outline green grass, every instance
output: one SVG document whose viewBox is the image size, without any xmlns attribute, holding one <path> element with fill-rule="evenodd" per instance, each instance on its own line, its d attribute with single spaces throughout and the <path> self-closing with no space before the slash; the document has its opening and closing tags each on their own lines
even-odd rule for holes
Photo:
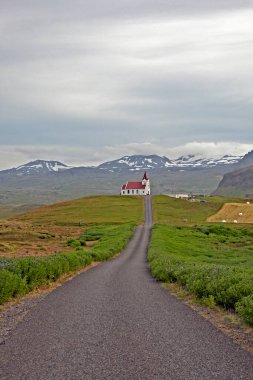
<svg viewBox="0 0 253 380">
<path fill-rule="evenodd" d="M 25 257 L 18 259 L 0 259 L 0 305 L 11 298 L 16 296 L 23 295 L 36 288 L 54 281 L 64 274 L 80 269 L 88 265 L 93 261 L 101 261 L 109 259 L 122 251 L 133 234 L 134 228 L 134 224 L 106 225 L 93 226 L 87 229 L 80 237 L 80 239 L 72 239 L 76 243 L 73 247 L 74 251 L 69 253 L 53 255 L 46 257 Z M 91 248 L 85 248 L 85 242 L 91 240 L 96 242 Z"/>
<path fill-rule="evenodd" d="M 203 203 L 196 201 L 197 202 L 192 202 L 185 200 L 178 199 L 163 195 L 159 196 L 154 196 L 153 201 L 154 223 L 164 224 L 181 225 L 192 225 L 198 223 L 202 223 L 206 222 L 207 218 L 212 215 L 218 212 L 218 211 L 226 201 L 234 202 L 244 202 L 244 199 L 232 199 L 220 197 L 205 197 L 201 198 L 208 202 Z"/>
<path fill-rule="evenodd" d="M 214 201 L 205 203 L 196 202 L 192 202 L 185 200 L 178 199 L 166 196 L 156 196 L 153 198 L 154 220 L 155 223 L 166 224 L 192 224 L 205 221 L 207 217 L 213 214 L 219 210 L 223 203 L 221 203 L 218 199 Z"/>
<path fill-rule="evenodd" d="M 17 221 L 29 222 L 35 225 L 55 224 L 56 225 L 79 225 L 120 223 L 135 223 L 137 224 L 143 222 L 143 214 L 144 206 L 143 199 L 139 197 L 104 196 L 92 196 L 55 204 L 50 206 L 46 206 L 17 216 L 13 219 Z"/>
<path fill-rule="evenodd" d="M 196 202 L 192 203 L 188 201 L 176 199 L 165 196 L 154 196 L 153 201 L 154 218 L 155 224 L 153 231 L 148 256 L 151 273 L 157 280 L 167 282 L 177 282 L 207 304 L 212 305 L 218 304 L 226 308 L 235 309 L 247 323 L 253 325 L 253 225 L 212 224 L 207 224 L 207 218 L 215 213 L 227 202 L 240 202 L 245 203 L 245 199 L 241 198 L 208 197 L 202 198 L 208 201 L 204 203 Z"/>
<path fill-rule="evenodd" d="M 72 272 L 84 267 L 94 261 L 101 261 L 109 259 L 122 251 L 133 234 L 134 227 L 144 221 L 144 203 L 142 197 L 102 196 L 92 196 L 47 206 L 21 214 L 11 219 L 8 229 L 4 231 L 6 239 L 16 233 L 14 229 L 20 228 L 19 232 L 27 241 L 27 236 L 31 238 L 46 237 L 46 234 L 37 233 L 47 226 L 63 226 L 67 228 L 71 226 L 79 226 L 82 232 L 79 238 L 73 237 L 66 239 L 66 245 L 72 248 L 72 252 L 55 254 L 43 257 L 37 256 L 14 258 L 0 258 L 0 303 L 6 302 L 10 298 L 25 294 L 35 288 L 55 280 L 65 273 Z M 35 226 L 36 232 L 30 232 L 29 227 Z M 8 249 L 8 245 L 3 248 Z M 25 228 L 21 229 L 24 224 Z"/>
<path fill-rule="evenodd" d="M 251 297 L 253 297 L 253 233 L 245 228 L 234 228 L 216 225 L 188 226 L 155 225 L 153 229 L 151 242 L 148 256 L 151 273 L 157 280 L 167 282 L 177 282 L 195 295 L 200 298 L 222 306 L 226 308 L 232 308 L 236 310 L 243 316 L 246 321 L 253 324 L 253 320 L 244 317 L 245 314 L 253 312 Z"/>
</svg>

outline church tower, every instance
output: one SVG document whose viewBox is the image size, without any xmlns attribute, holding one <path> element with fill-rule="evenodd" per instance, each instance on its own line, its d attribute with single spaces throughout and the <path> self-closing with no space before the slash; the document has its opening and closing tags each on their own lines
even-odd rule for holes
<svg viewBox="0 0 253 380">
<path fill-rule="evenodd" d="M 146 170 L 142 179 L 142 185 L 146 186 L 145 187 L 145 193 L 146 195 L 150 195 L 150 181 L 147 175 Z"/>
</svg>

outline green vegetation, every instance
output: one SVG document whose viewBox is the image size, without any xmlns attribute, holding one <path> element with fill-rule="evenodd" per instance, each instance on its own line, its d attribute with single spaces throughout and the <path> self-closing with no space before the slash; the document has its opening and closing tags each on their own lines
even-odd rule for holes
<svg viewBox="0 0 253 380">
<path fill-rule="evenodd" d="M 207 201 L 205 203 L 199 202 L 199 198 L 194 202 L 183 200 L 162 195 L 160 196 L 153 196 L 154 223 L 164 224 L 181 225 L 193 225 L 197 223 L 205 223 L 208 217 L 218 212 L 225 202 L 244 202 L 244 200 L 236 198 L 237 199 L 218 197 L 219 196 L 211 197 L 206 197 L 200 198 Z"/>
<path fill-rule="evenodd" d="M 121 252 L 131 237 L 136 225 L 143 222 L 144 214 L 144 201 L 139 197 L 101 196 L 92 196 L 60 203 L 44 207 L 27 212 L 2 223 L 0 242 L 1 255 L 0 262 L 0 304 L 13 297 L 25 294 L 33 289 L 56 280 L 64 274 L 78 270 L 88 265 L 92 262 L 106 260 Z M 57 248 L 60 253 L 55 254 Z"/>
<path fill-rule="evenodd" d="M 156 224 L 153 230 L 149 253 L 149 262 L 152 275 L 159 281 L 175 282 L 176 281 L 199 298 L 203 300 L 210 305 L 218 304 L 226 308 L 230 308 L 235 309 L 243 318 L 247 322 L 253 325 L 253 233 L 249 230 L 245 228 L 237 228 L 218 225 L 176 226 Z M 201 209 L 200 216 L 200 220 L 204 217 Z M 179 215 L 183 210 L 179 210 Z"/>
<path fill-rule="evenodd" d="M 63 254 L 53 255 L 46 257 L 23 257 L 19 259 L 0 259 L 0 305 L 12 297 L 25 294 L 37 287 L 47 284 L 58 279 L 62 275 L 82 268 L 88 265 L 93 261 L 100 261 L 109 259 L 120 252 L 125 246 L 133 234 L 134 224 L 122 224 L 120 225 L 102 225 L 89 227 L 85 232 L 81 234 L 80 239 L 73 239 L 67 243 L 76 249 L 72 252 Z M 85 247 L 87 241 L 93 241 L 94 245 L 91 248 Z"/>
<path fill-rule="evenodd" d="M 207 219 L 218 212 L 226 202 L 246 203 L 244 198 L 227 198 L 216 196 L 202 198 L 207 202 L 191 202 L 172 198 L 165 196 L 153 197 L 154 220 L 156 224 L 153 229 L 152 237 L 149 252 L 149 260 L 151 273 L 157 280 L 167 282 L 176 282 L 198 297 L 201 301 L 210 306 L 218 305 L 235 310 L 248 323 L 253 326 L 253 227 L 250 223 L 246 225 L 234 224 L 208 224 Z"/>
<path fill-rule="evenodd" d="M 79 226 L 83 226 L 92 224 L 139 223 L 143 222 L 143 201 L 138 197 L 105 196 L 92 196 L 70 201 L 63 202 L 37 209 L 15 217 L 14 221 L 19 221 L 32 223 L 34 225 L 48 225 Z"/>
</svg>

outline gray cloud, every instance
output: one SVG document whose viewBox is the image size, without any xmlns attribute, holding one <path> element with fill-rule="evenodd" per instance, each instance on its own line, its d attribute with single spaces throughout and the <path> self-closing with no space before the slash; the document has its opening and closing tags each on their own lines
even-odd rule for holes
<svg viewBox="0 0 253 380">
<path fill-rule="evenodd" d="M 252 26 L 253 9 L 251 1 L 189 1 L 184 0 L 170 1 L 127 0 L 117 1 L 34 1 L 1 1 L 0 29 L 2 37 L 0 43 L 0 115 L 1 144 L 16 146 L 24 145 L 65 146 L 74 151 L 82 148 L 95 156 L 98 149 L 106 152 L 102 147 L 136 143 L 139 148 L 147 141 L 157 145 L 159 151 L 186 144 L 190 141 L 204 142 L 225 141 L 236 141 L 241 144 L 252 142 L 253 97 L 252 80 L 253 49 Z"/>
</svg>

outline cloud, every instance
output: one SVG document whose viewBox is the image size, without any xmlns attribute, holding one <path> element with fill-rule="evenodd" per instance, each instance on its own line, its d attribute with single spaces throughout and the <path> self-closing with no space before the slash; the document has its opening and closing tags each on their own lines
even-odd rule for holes
<svg viewBox="0 0 253 380">
<path fill-rule="evenodd" d="M 134 140 L 141 152 L 147 140 L 156 146 L 159 153 L 161 144 L 171 149 L 185 145 L 190 141 L 202 142 L 225 141 L 236 141 L 240 144 L 252 143 L 253 93 L 252 83 L 253 77 L 252 21 L 253 10 L 248 1 L 225 1 L 213 2 L 205 0 L 198 1 L 140 0 L 136 2 L 130 0 L 80 1 L 35 2 L 31 0 L 4 2 L 0 20 L 2 38 L 0 42 L 0 114 L 1 144 L 30 146 L 37 145 L 52 147 L 65 146 L 72 161 L 75 151 L 86 160 L 83 150 L 90 153 L 95 161 L 109 156 L 109 152 L 128 152 L 122 148 L 136 149 L 131 145 Z"/>
<path fill-rule="evenodd" d="M 153 143 L 148 142 L 140 143 L 132 142 L 132 143 L 109 146 L 102 146 L 99 150 L 89 147 L 69 147 L 58 145 L 53 146 L 43 145 L 12 145 L 8 146 L 4 145 L 0 145 L 0 170 L 8 169 L 12 167 L 16 167 L 27 162 L 39 159 L 50 160 L 56 160 L 72 166 L 96 166 L 106 161 L 117 159 L 123 156 L 140 154 L 147 155 L 156 154 L 170 158 L 176 158 L 183 155 L 193 154 L 198 157 L 215 158 L 224 156 L 226 154 L 239 155 L 243 155 L 252 150 L 253 144 L 242 144 L 235 142 L 192 142 L 171 148 Z"/>
</svg>

